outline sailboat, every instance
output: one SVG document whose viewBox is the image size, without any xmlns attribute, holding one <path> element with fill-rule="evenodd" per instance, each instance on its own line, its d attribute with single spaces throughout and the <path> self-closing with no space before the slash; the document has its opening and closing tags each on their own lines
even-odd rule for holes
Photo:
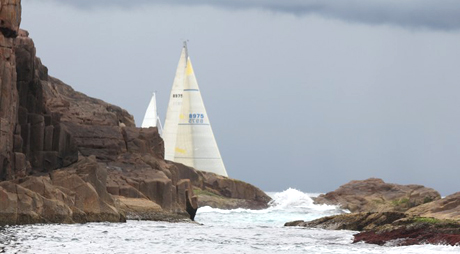
<svg viewBox="0 0 460 254">
<path fill-rule="evenodd" d="M 184 43 L 173 84 L 171 91 L 163 132 L 163 137 L 165 145 L 165 159 L 181 163 L 199 170 L 210 172 L 225 176 L 228 176 L 212 130 L 208 114 L 207 114 L 194 72 L 188 52 L 186 42 Z"/>
<path fill-rule="evenodd" d="M 157 108 L 156 97 L 156 93 L 154 92 L 151 98 L 150 102 L 148 106 L 141 126 L 142 128 L 157 127 L 159 133 L 161 137 L 162 134 L 162 127 L 160 119 L 158 115 Z"/>
</svg>

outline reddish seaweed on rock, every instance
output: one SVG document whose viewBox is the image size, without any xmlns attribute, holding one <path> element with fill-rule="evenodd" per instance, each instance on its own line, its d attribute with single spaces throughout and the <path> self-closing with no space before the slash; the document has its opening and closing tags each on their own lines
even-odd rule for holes
<svg viewBox="0 0 460 254">
<path fill-rule="evenodd" d="M 372 244 L 401 246 L 419 244 L 435 244 L 458 245 L 460 244 L 460 224 L 458 221 L 446 220 L 440 220 L 432 218 L 420 217 L 413 217 L 391 224 L 382 226 L 375 229 L 358 233 L 354 235 L 354 243 L 361 241 Z"/>
<path fill-rule="evenodd" d="M 306 222 L 300 221 L 288 222 L 284 226 L 296 226 L 337 230 L 343 229 L 347 230 L 362 231 L 354 236 L 354 242 L 363 242 L 382 245 L 444 244 L 453 245 L 459 245 L 460 235 L 460 204 L 459 199 L 460 193 L 455 193 L 441 199 L 438 191 L 419 185 L 402 185 L 387 183 L 380 179 L 373 178 L 361 181 L 353 181 L 341 186 L 336 190 L 319 196 L 314 202 L 321 204 L 333 204 L 349 210 L 353 213 L 325 217 Z"/>
</svg>

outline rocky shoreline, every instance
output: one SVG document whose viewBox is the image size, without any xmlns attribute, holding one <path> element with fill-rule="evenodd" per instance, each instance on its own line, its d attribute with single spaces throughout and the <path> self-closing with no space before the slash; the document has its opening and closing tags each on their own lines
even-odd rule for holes
<svg viewBox="0 0 460 254">
<path fill-rule="evenodd" d="M 311 221 L 299 221 L 287 222 L 284 226 L 294 226 L 332 230 L 351 230 L 360 232 L 354 235 L 353 243 L 360 242 L 382 245 L 400 246 L 418 244 L 437 244 L 460 245 L 460 210 L 459 193 L 442 198 L 435 190 L 418 185 L 408 185 L 388 184 L 379 179 L 372 178 L 361 181 L 352 181 L 340 187 L 336 190 L 319 196 L 315 199 L 315 203 L 335 205 L 348 209 L 351 213 L 325 217 Z"/>
<path fill-rule="evenodd" d="M 192 221 L 199 207 L 206 206 L 227 209 L 239 208 L 260 209 L 266 208 L 271 199 L 262 191 L 256 187 L 238 180 L 200 171 L 184 165 L 164 160 L 164 144 L 156 128 L 136 128 L 133 117 L 124 109 L 78 92 L 60 80 L 48 75 L 48 70 L 36 55 L 36 48 L 27 31 L 20 29 L 21 15 L 21 0 L 2 0 L 0 4 L 0 220 L 0 226 L 36 223 L 78 223 L 108 221 L 113 222 L 123 222 L 128 219 L 172 221 Z M 362 181 L 353 181 L 333 191 L 317 197 L 314 203 L 336 205 L 353 213 L 326 217 L 308 222 L 300 221 L 290 222 L 285 225 L 338 230 L 342 229 L 360 231 L 354 237 L 354 242 L 362 241 L 379 245 L 442 244 L 458 245 L 460 241 L 460 192 L 442 198 L 437 191 L 418 185 L 400 185 L 386 183 L 379 179 L 370 179 Z"/>
<path fill-rule="evenodd" d="M 133 117 L 124 109 L 78 92 L 58 79 L 48 75 L 48 70 L 36 55 L 36 48 L 27 31 L 20 29 L 21 13 L 21 0 L 5 0 L 0 3 L 0 168 L 0 226 L 33 223 L 75 223 L 104 221 L 121 222 L 130 219 L 174 221 L 193 220 L 198 206 L 212 205 L 219 208 L 240 207 L 259 209 L 267 207 L 270 198 L 258 188 L 244 182 L 199 171 L 184 165 L 164 160 L 164 144 L 156 128 L 136 128 Z"/>
</svg>

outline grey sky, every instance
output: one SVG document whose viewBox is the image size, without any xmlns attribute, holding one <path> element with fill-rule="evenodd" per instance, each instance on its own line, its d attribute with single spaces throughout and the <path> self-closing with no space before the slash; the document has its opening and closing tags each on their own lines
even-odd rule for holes
<svg viewBox="0 0 460 254">
<path fill-rule="evenodd" d="M 453 15 L 457 7 L 446 1 L 440 6 L 431 1 L 416 4 L 412 1 L 405 1 L 403 6 L 393 7 L 396 1 L 389 1 L 385 8 L 376 8 L 384 1 L 370 1 L 376 6 L 338 6 L 329 1 L 311 15 L 299 15 L 285 11 L 279 12 L 266 10 L 274 1 L 249 1 L 265 8 L 223 8 L 206 5 L 141 4 L 128 8 L 113 5 L 95 8 L 80 8 L 51 1 L 23 0 L 23 28 L 29 31 L 37 46 L 37 53 L 53 75 L 84 93 L 121 106 L 134 115 L 139 126 L 153 90 L 157 90 L 159 111 L 163 119 L 183 39 L 189 39 L 189 51 L 216 138 L 230 176 L 252 183 L 267 191 L 280 190 L 292 187 L 311 192 L 330 191 L 351 180 L 378 176 L 388 182 L 424 184 L 447 194 L 459 191 L 460 163 L 460 35 L 457 16 Z M 300 1 L 284 1 L 286 10 Z M 357 9 L 363 15 L 347 19 L 355 14 Z M 380 17 L 374 14 L 373 10 L 382 10 Z M 86 1 L 73 1 L 80 4 Z"/>
<path fill-rule="evenodd" d="M 80 8 L 106 8 L 109 6 L 117 6 L 125 8 L 151 4 L 187 5 L 191 6 L 202 5 L 216 6 L 236 9 L 257 8 L 261 8 L 277 12 L 281 12 L 292 13 L 298 15 L 315 14 L 323 17 L 334 18 L 347 21 L 358 22 L 369 24 L 388 24 L 406 27 L 438 29 L 460 29 L 460 5 L 457 0 L 426 0 L 422 1 L 416 0 L 373 0 L 369 1 L 355 0 L 281 0 L 222 0 L 218 1 L 212 0 L 159 0 L 155 1 L 147 0 L 133 0 L 129 1 L 121 0 L 61 0 L 59 1 Z"/>
</svg>

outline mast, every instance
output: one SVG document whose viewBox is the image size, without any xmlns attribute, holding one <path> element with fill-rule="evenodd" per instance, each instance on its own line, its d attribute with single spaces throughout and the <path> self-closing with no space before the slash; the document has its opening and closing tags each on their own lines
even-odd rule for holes
<svg viewBox="0 0 460 254">
<path fill-rule="evenodd" d="M 183 43 L 183 47 L 185 50 L 185 59 L 188 59 L 189 58 L 188 54 L 187 41 L 186 39 Z"/>
</svg>

